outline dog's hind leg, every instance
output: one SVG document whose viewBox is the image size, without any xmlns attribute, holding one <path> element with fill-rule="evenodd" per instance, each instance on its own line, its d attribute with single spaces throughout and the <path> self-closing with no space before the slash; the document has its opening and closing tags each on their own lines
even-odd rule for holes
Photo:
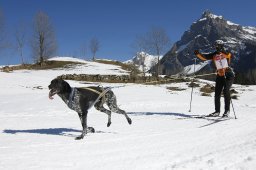
<svg viewBox="0 0 256 170">
<path fill-rule="evenodd" d="M 82 114 L 80 113 L 78 113 L 79 118 L 82 125 Z"/>
<path fill-rule="evenodd" d="M 79 112 L 79 115 L 81 122 L 83 130 L 82 129 L 82 134 L 74 139 L 79 140 L 84 138 L 84 137 L 87 133 L 87 113 L 89 112 L 86 111 L 81 114 Z"/>
<path fill-rule="evenodd" d="M 100 102 L 102 101 L 98 102 L 94 105 L 95 109 L 105 113 L 108 115 L 108 121 L 107 126 L 108 128 L 111 124 L 111 111 L 110 111 L 103 107 L 102 103 Z"/>
<path fill-rule="evenodd" d="M 125 111 L 121 109 L 116 105 L 110 105 L 109 107 L 111 111 L 119 114 L 123 114 L 126 118 L 129 124 L 132 124 L 132 120 L 130 119 Z"/>
<path fill-rule="evenodd" d="M 123 114 L 126 118 L 129 124 L 132 124 L 132 121 L 128 116 L 126 112 L 118 107 L 117 105 L 116 96 L 112 93 L 114 92 L 110 93 L 109 93 L 107 97 L 107 101 L 106 102 L 108 106 L 111 111 L 119 114 Z"/>
</svg>

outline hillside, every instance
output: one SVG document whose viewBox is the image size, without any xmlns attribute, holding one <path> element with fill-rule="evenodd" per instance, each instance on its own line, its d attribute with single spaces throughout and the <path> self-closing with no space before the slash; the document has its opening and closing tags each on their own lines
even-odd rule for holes
<svg viewBox="0 0 256 170">
<path fill-rule="evenodd" d="M 85 73 L 98 74 L 127 74 L 118 67 L 86 61 L 85 65 L 79 65 L 65 69 L 37 70 L 18 70 L 8 73 L 0 72 L 0 106 L 0 169 L 6 170 L 49 169 L 78 170 L 82 169 L 97 170 L 160 170 L 164 169 L 171 170 L 197 170 L 201 169 L 236 170 L 241 169 L 254 170 L 256 166 L 256 123 L 256 104 L 256 86 L 250 86 L 234 85 L 238 98 L 233 100 L 234 106 L 238 119 L 234 119 L 233 112 L 231 112 L 231 119 L 197 119 L 193 116 L 207 114 L 212 112 L 214 108 L 213 101 L 213 92 L 205 96 L 201 90 L 206 84 L 213 86 L 214 82 L 201 80 L 197 82 L 198 86 L 194 88 L 192 107 L 192 112 L 188 112 L 191 90 L 188 83 L 177 83 L 158 85 L 141 85 L 130 83 L 113 84 L 109 83 L 76 81 L 68 81 L 72 87 L 83 87 L 95 85 L 110 86 L 117 97 L 118 106 L 126 111 L 133 121 L 132 126 L 128 124 L 122 115 L 112 113 L 112 125 L 107 128 L 107 115 L 94 109 L 89 110 L 88 125 L 95 128 L 95 133 L 90 133 L 82 140 L 78 141 L 73 139 L 81 133 L 81 124 L 76 112 L 70 110 L 58 96 L 54 96 L 54 100 L 48 100 L 48 85 L 53 78 L 66 73 L 75 74 Z M 62 60 L 61 57 L 54 60 Z"/>
<path fill-rule="evenodd" d="M 86 74 L 93 75 L 97 74 L 106 75 L 128 75 L 130 71 L 128 67 L 124 68 L 124 66 L 123 66 L 112 61 L 112 62 L 107 64 L 101 63 L 101 61 L 97 62 L 87 61 L 77 58 L 67 57 L 54 57 L 49 59 L 48 59 L 43 66 L 40 66 L 36 64 L 21 65 L 7 66 L 11 70 L 37 70 L 62 71 L 63 74 L 70 74 L 74 73 L 79 74 Z M 1 66 L 0 69 L 5 67 L 6 66 Z"/>
</svg>

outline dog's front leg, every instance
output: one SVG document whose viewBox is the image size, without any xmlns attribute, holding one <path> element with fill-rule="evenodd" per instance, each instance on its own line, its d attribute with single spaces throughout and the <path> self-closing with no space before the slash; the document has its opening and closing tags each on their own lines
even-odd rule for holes
<svg viewBox="0 0 256 170">
<path fill-rule="evenodd" d="M 76 140 L 79 140 L 84 138 L 84 137 L 87 133 L 87 113 L 89 112 L 85 111 L 87 112 L 84 112 L 80 115 L 82 115 L 81 118 L 81 122 L 83 130 L 82 129 L 82 134 L 80 136 L 76 137 Z"/>
</svg>

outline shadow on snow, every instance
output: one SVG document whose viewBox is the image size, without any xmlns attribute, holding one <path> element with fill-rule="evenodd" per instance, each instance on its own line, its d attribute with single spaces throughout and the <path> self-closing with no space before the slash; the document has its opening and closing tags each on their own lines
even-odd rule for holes
<svg viewBox="0 0 256 170">
<path fill-rule="evenodd" d="M 129 112 L 126 114 L 136 115 L 134 116 L 148 115 L 146 116 L 150 115 L 148 116 L 152 115 L 156 115 L 169 116 L 181 117 L 186 118 L 194 118 L 192 117 L 196 115 L 189 115 L 182 113 L 177 113 L 161 112 Z"/>
<path fill-rule="evenodd" d="M 9 129 L 3 130 L 3 133 L 11 134 L 24 133 L 40 134 L 51 135 L 67 136 L 74 137 L 78 136 L 70 133 L 77 132 L 81 133 L 83 131 L 79 130 L 70 128 L 49 128 L 47 129 L 33 129 L 21 130 L 17 130 Z M 111 133 L 109 132 L 97 131 L 93 132 L 89 130 L 93 127 L 88 127 L 88 133 Z"/>
<path fill-rule="evenodd" d="M 168 116 L 172 116 L 177 117 L 177 120 L 181 120 L 194 119 L 199 119 L 208 121 L 209 123 L 199 127 L 199 128 L 203 128 L 214 124 L 228 120 L 230 119 L 222 119 L 221 117 L 216 119 L 217 118 L 204 117 L 201 115 L 190 115 L 182 113 L 178 113 L 162 112 L 129 112 L 128 114 L 134 115 L 136 116 L 140 116 L 144 115 L 148 116 L 155 115 Z"/>
</svg>

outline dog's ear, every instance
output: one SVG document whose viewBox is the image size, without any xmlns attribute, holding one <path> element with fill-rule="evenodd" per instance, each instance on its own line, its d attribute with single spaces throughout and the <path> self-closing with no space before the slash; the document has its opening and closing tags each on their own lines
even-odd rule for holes
<svg viewBox="0 0 256 170">
<path fill-rule="evenodd" d="M 58 80 L 61 82 L 62 86 L 63 93 L 64 92 L 71 92 L 71 87 L 67 82 L 63 80 Z"/>
</svg>

